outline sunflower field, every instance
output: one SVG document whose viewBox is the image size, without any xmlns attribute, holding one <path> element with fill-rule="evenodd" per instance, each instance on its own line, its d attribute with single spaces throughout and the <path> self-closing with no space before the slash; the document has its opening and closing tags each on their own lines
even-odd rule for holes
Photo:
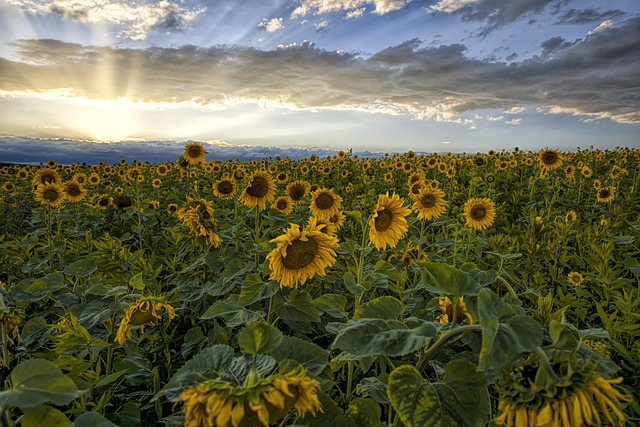
<svg viewBox="0 0 640 427">
<path fill-rule="evenodd" d="M 0 167 L 0 374 L 0 426 L 352 426 L 607 426 L 640 425 L 640 172 L 640 149 L 523 152 L 519 150 L 472 154 L 418 155 L 412 152 L 364 159 L 347 150 L 326 158 L 212 161 L 200 143 L 187 143 L 182 157 L 167 163 L 72 164 L 8 165 Z"/>
</svg>

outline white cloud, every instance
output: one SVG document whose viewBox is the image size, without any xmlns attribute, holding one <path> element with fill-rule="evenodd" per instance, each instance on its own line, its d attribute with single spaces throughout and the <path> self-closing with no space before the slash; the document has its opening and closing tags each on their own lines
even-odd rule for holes
<svg viewBox="0 0 640 427">
<path fill-rule="evenodd" d="M 134 40 L 144 40 L 152 29 L 159 28 L 168 31 L 178 30 L 194 21 L 206 11 L 206 7 L 187 8 L 182 6 L 182 2 L 163 0 L 151 3 L 138 0 L 131 1 L 125 0 L 6 0 L 9 4 L 17 7 L 26 12 L 34 14 L 57 14 L 68 18 L 90 23 L 112 25 L 118 28 L 118 36 Z"/>
<path fill-rule="evenodd" d="M 322 20 L 315 25 L 315 29 L 316 31 L 320 31 L 324 29 L 328 26 L 328 21 L 326 20 Z"/>
<path fill-rule="evenodd" d="M 366 9 L 366 5 L 373 5 L 374 9 L 371 13 L 382 15 L 401 9 L 405 6 L 408 0 L 301 0 L 301 5 L 294 9 L 291 15 L 292 19 L 305 16 L 309 13 L 318 15 L 336 12 L 347 12 L 347 18 L 354 17 L 361 15 Z"/>
<path fill-rule="evenodd" d="M 348 19 L 357 18 L 363 15 L 366 10 L 365 6 L 361 8 L 357 9 L 347 12 L 346 17 L 345 15 L 346 19 Z"/>
<path fill-rule="evenodd" d="M 610 28 L 614 26 L 614 22 L 611 20 L 606 20 L 602 22 L 595 28 L 595 29 L 588 32 L 587 35 L 591 35 L 601 31 L 605 29 Z"/>
<path fill-rule="evenodd" d="M 258 28 L 266 31 L 272 33 L 284 28 L 283 22 L 283 18 L 274 18 L 270 19 L 264 18 L 258 26 Z"/>
<path fill-rule="evenodd" d="M 436 4 L 429 7 L 432 9 L 441 12 L 452 13 L 462 9 L 466 7 L 470 4 L 478 2 L 480 0 L 441 0 Z"/>
</svg>

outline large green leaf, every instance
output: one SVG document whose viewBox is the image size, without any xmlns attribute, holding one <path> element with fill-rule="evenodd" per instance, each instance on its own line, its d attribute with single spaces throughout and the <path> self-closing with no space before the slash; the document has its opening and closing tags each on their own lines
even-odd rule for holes
<svg viewBox="0 0 640 427">
<path fill-rule="evenodd" d="M 422 268 L 420 287 L 439 295 L 468 296 L 476 295 L 481 287 L 470 275 L 454 267 L 444 263 L 428 262 L 420 264 Z"/>
<path fill-rule="evenodd" d="M 489 369 L 500 369 L 511 361 L 522 352 L 530 352 L 542 344 L 542 328 L 534 319 L 521 314 L 519 309 L 504 302 L 499 296 L 489 289 L 484 288 L 478 293 L 477 306 L 479 322 L 482 327 L 482 344 L 479 357 L 479 367 L 484 370 Z"/>
<path fill-rule="evenodd" d="M 84 258 L 67 265 L 64 269 L 64 274 L 68 276 L 72 276 L 85 278 L 97 270 L 97 266 L 95 262 L 92 258 Z"/>
<path fill-rule="evenodd" d="M 184 364 L 172 377 L 161 391 L 170 401 L 175 401 L 183 390 L 204 380 L 214 378 L 220 377 L 225 370 L 230 366 L 233 359 L 234 353 L 233 349 L 226 345 L 215 345 L 204 349 L 191 359 Z"/>
<path fill-rule="evenodd" d="M 423 378 L 414 366 L 404 365 L 397 368 L 389 375 L 388 394 L 392 406 L 397 412 L 406 426 L 413 427 L 484 426 L 489 421 L 490 409 L 486 385 L 483 374 L 476 372 L 476 365 L 463 360 L 454 360 L 448 364 L 443 381 L 433 383 Z"/>
<path fill-rule="evenodd" d="M 436 336 L 436 329 L 433 325 L 424 324 L 410 330 L 405 324 L 397 320 L 379 319 L 365 319 L 350 320 L 344 329 L 339 332 L 332 345 L 333 349 L 340 349 L 348 352 L 356 356 L 371 356 L 376 355 L 399 356 L 408 354 L 415 351 L 428 344 Z"/>
<path fill-rule="evenodd" d="M 0 392 L 0 403 L 25 408 L 32 408 L 50 402 L 56 405 L 65 405 L 77 398 L 82 394 L 77 388 L 74 382 L 50 361 L 42 359 L 29 359 L 16 366 L 11 373 L 11 389 Z"/>
<path fill-rule="evenodd" d="M 404 311 L 404 304 L 399 300 L 391 296 L 381 296 L 360 306 L 355 312 L 353 317 L 354 319 L 365 318 L 372 318 L 397 320 L 401 317 Z"/>
<path fill-rule="evenodd" d="M 73 425 L 69 419 L 59 410 L 50 406 L 42 405 L 34 408 L 26 410 L 24 415 L 21 420 L 21 427 L 41 427 L 45 426 L 50 427 L 72 427 Z"/>
<path fill-rule="evenodd" d="M 277 348 L 282 343 L 283 335 L 278 329 L 262 320 L 258 320 L 249 324 L 241 330 L 238 337 L 240 348 L 247 353 L 252 354 L 269 353 Z"/>
<path fill-rule="evenodd" d="M 318 297 L 312 300 L 312 304 L 313 304 L 321 311 L 335 318 L 342 318 L 346 317 L 350 314 L 345 311 L 347 300 L 346 296 L 335 294 L 323 294 Z"/>
<path fill-rule="evenodd" d="M 270 354 L 279 362 L 290 359 L 299 363 L 308 371 L 314 375 L 319 375 L 327 365 L 330 352 L 313 343 L 296 337 L 284 336 L 278 348 Z"/>
<path fill-rule="evenodd" d="M 306 292 L 296 289 L 292 291 L 288 300 L 277 299 L 274 305 L 274 310 L 277 316 L 284 320 L 296 322 L 321 322 L 320 314 L 317 308 L 312 302 L 312 297 Z"/>
<path fill-rule="evenodd" d="M 384 425 L 381 421 L 381 416 L 382 414 L 380 406 L 374 399 L 358 397 L 352 401 L 349 405 L 348 415 L 355 419 L 357 425 L 364 427 L 383 427 Z"/>
<path fill-rule="evenodd" d="M 256 302 L 270 297 L 277 293 L 280 287 L 278 283 L 274 281 L 269 281 L 265 282 L 258 273 L 254 273 L 246 277 L 242 285 L 238 300 L 238 304 L 242 306 L 247 306 Z"/>
</svg>

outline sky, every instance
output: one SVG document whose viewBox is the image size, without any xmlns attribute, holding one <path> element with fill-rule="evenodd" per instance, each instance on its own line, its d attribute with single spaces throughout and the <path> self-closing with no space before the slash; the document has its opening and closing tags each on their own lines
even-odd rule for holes
<svg viewBox="0 0 640 427">
<path fill-rule="evenodd" d="M 0 0 L 0 135 L 0 162 L 60 161 L 115 162 L 123 156 L 143 161 L 175 160 L 187 141 L 201 141 L 212 155 L 223 157 L 306 156 L 310 151 L 327 152 L 343 149 L 366 153 L 415 151 L 469 153 L 518 148 L 535 151 L 548 147 L 567 151 L 588 148 L 640 147 L 640 0 L 627 0 L 295 0 Z"/>
</svg>

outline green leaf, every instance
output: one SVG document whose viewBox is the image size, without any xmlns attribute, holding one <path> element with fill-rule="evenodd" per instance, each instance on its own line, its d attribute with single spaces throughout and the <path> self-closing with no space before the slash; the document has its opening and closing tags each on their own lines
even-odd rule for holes
<svg viewBox="0 0 640 427">
<path fill-rule="evenodd" d="M 379 319 L 364 319 L 350 320 L 344 329 L 339 332 L 332 345 L 332 349 L 340 349 L 357 356 L 371 356 L 376 355 L 399 356 L 408 354 L 418 350 L 429 343 L 436 336 L 436 329 L 433 325 L 424 324 L 411 330 L 403 323 L 397 320 Z"/>
<path fill-rule="evenodd" d="M 140 407 L 136 404 L 132 402 L 127 402 L 114 416 L 114 420 L 119 426 L 136 427 L 141 426 L 141 412 Z"/>
<path fill-rule="evenodd" d="M 143 281 L 142 275 L 142 271 L 133 276 L 129 281 L 129 285 L 133 288 L 139 290 L 144 290 L 145 285 Z"/>
<path fill-rule="evenodd" d="M 320 322 L 321 318 L 318 310 L 312 302 L 312 297 L 306 292 L 295 289 L 291 293 L 288 301 L 277 300 L 275 304 L 274 310 L 277 316 L 284 320 L 299 322 Z"/>
<path fill-rule="evenodd" d="M 296 337 L 284 336 L 278 348 L 270 354 L 279 362 L 290 359 L 299 363 L 308 371 L 314 375 L 319 375 L 327 365 L 330 352 L 313 343 Z"/>
<path fill-rule="evenodd" d="M 84 413 L 76 418 L 73 425 L 75 427 L 117 427 L 117 425 L 113 423 L 98 413 L 93 411 Z"/>
<path fill-rule="evenodd" d="M 360 306 L 354 313 L 354 319 L 363 318 L 372 318 L 396 320 L 400 318 L 404 311 L 404 304 L 399 300 L 391 296 L 382 296 Z"/>
<path fill-rule="evenodd" d="M 50 402 L 56 405 L 66 405 L 81 395 L 74 382 L 55 365 L 51 362 L 43 359 L 29 359 L 16 366 L 11 373 L 11 389 L 0 392 L 0 403 L 26 408 L 32 408 L 44 403 Z"/>
<path fill-rule="evenodd" d="M 237 303 L 238 299 L 238 295 L 232 295 L 226 300 L 220 300 L 213 303 L 200 317 L 200 319 L 205 320 L 210 319 L 221 316 L 227 314 L 233 314 L 237 312 L 242 309 Z"/>
<path fill-rule="evenodd" d="M 21 420 L 21 427 L 40 427 L 44 426 L 51 427 L 73 427 L 73 425 L 69 419 L 59 410 L 50 406 L 41 405 L 32 409 L 26 410 L 24 415 Z"/>
<path fill-rule="evenodd" d="M 278 347 L 282 341 L 283 337 L 282 333 L 275 327 L 262 320 L 259 320 L 251 323 L 241 330 L 238 337 L 240 348 L 247 353 L 251 354 L 270 353 Z"/>
<path fill-rule="evenodd" d="M 67 276 L 72 276 L 85 278 L 97 270 L 97 266 L 95 262 L 92 258 L 83 258 L 79 260 L 67 265 L 64 269 L 64 274 Z"/>
<path fill-rule="evenodd" d="M 234 353 L 232 348 L 226 345 L 215 345 L 204 349 L 186 363 L 173 375 L 169 381 L 161 391 L 170 401 L 176 401 L 181 392 L 185 389 L 206 379 L 219 378 L 222 373 L 230 366 L 233 359 Z"/>
<path fill-rule="evenodd" d="M 403 277 L 403 272 L 395 267 L 390 263 L 384 260 L 380 260 L 376 262 L 374 267 L 374 271 L 383 275 L 392 280 L 396 281 L 400 281 Z"/>
<path fill-rule="evenodd" d="M 433 383 L 425 380 L 413 366 L 404 365 L 397 368 L 389 375 L 388 393 L 391 404 L 407 427 L 484 426 L 489 421 L 490 411 L 489 401 L 483 374 L 476 372 L 475 364 L 462 360 L 454 360 L 447 365 L 444 381 Z"/>
<path fill-rule="evenodd" d="M 258 273 L 254 273 L 246 277 L 242 285 L 238 300 L 238 304 L 242 306 L 247 306 L 261 300 L 269 298 L 277 293 L 280 288 L 278 283 L 274 281 L 269 281 L 265 282 Z"/>
<path fill-rule="evenodd" d="M 520 253 L 511 253 L 503 254 L 495 252 L 488 251 L 484 253 L 495 256 L 499 258 L 503 261 L 513 259 L 519 258 L 523 255 Z"/>
<path fill-rule="evenodd" d="M 422 269 L 421 280 L 419 287 L 439 295 L 466 296 L 470 296 L 477 295 L 481 285 L 477 282 L 466 273 L 448 264 L 432 262 L 420 263 Z"/>
<path fill-rule="evenodd" d="M 127 372 L 126 368 L 125 370 L 121 370 L 105 376 L 101 378 L 99 382 L 97 383 L 95 387 L 101 387 L 109 384 L 115 381 Z"/>
<path fill-rule="evenodd" d="M 552 320 L 549 325 L 549 333 L 551 337 L 554 347 L 559 350 L 569 351 L 573 351 L 577 348 L 579 344 L 578 340 L 572 332 L 570 328 L 566 325 L 556 320 Z"/>
<path fill-rule="evenodd" d="M 355 419 L 357 425 L 365 427 L 383 427 L 384 425 L 381 421 L 381 416 L 382 414 L 380 406 L 375 400 L 367 398 L 358 397 L 352 401 L 349 405 L 348 415 Z"/>
<path fill-rule="evenodd" d="M 334 294 L 323 294 L 318 297 L 312 300 L 312 304 L 321 311 L 335 318 L 342 318 L 346 317 L 350 314 L 345 311 L 347 302 L 347 298 L 342 295 Z"/>
<path fill-rule="evenodd" d="M 478 314 L 479 322 L 482 327 L 482 344 L 479 357 L 479 367 L 484 370 L 491 369 L 499 369 L 507 364 L 522 352 L 530 352 L 542 344 L 542 328 L 534 319 L 521 314 L 514 314 L 518 310 L 515 310 L 492 291 L 483 287 L 478 294 Z"/>
<path fill-rule="evenodd" d="M 379 379 L 375 377 L 366 377 L 359 382 L 355 390 L 358 395 L 365 397 L 371 397 L 376 401 L 381 404 L 388 404 L 389 402 L 387 391 L 387 385 Z"/>
</svg>

